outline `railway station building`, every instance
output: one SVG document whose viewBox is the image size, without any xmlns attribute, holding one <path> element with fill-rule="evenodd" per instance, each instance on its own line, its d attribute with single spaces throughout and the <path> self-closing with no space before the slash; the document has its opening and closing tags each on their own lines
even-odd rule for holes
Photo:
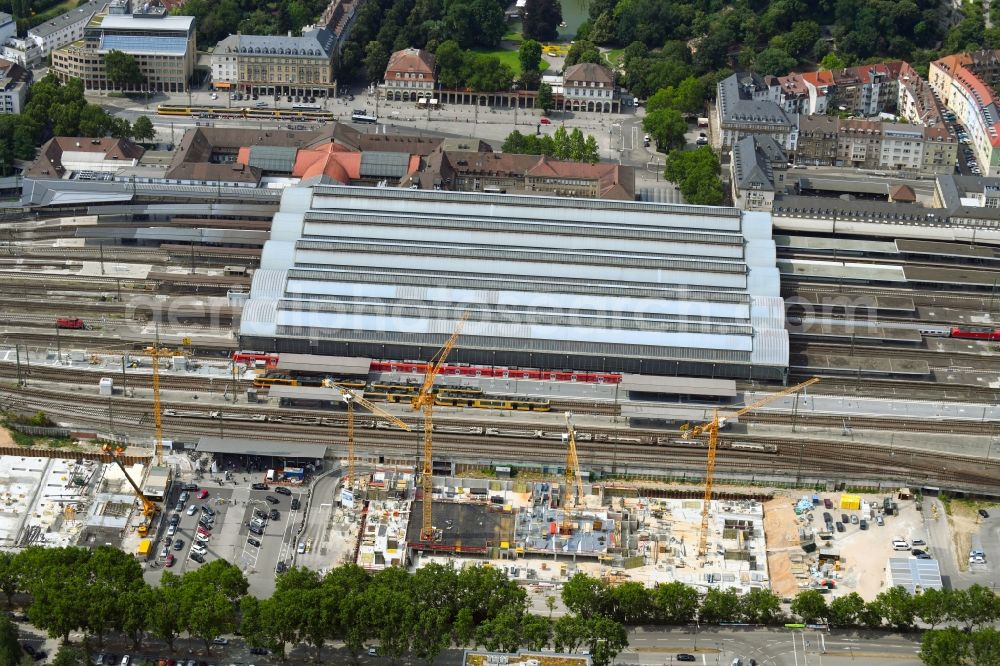
<svg viewBox="0 0 1000 666">
<path fill-rule="evenodd" d="M 450 361 L 470 364 L 728 378 L 784 379 L 790 356 L 769 214 L 729 208 L 505 194 L 452 192 L 319 184 L 285 189 L 240 323 L 243 349 L 392 360 L 429 360 L 466 312 L 468 317 Z"/>
</svg>

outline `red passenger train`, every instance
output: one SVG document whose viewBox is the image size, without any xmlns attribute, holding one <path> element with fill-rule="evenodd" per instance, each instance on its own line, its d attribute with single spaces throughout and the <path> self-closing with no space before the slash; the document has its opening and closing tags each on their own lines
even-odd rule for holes
<svg viewBox="0 0 1000 666">
<path fill-rule="evenodd" d="M 86 326 L 83 320 L 79 318 L 61 317 L 56 319 L 56 328 L 63 329 L 85 329 Z"/>
<path fill-rule="evenodd" d="M 616 373 L 608 373 L 565 370 L 548 370 L 494 366 L 447 364 L 441 368 L 440 376 L 454 376 L 508 379 L 524 379 L 604 384 L 616 384 L 621 382 L 622 376 Z M 370 367 L 371 372 L 395 372 L 423 374 L 428 364 L 417 362 L 373 361 Z"/>
<path fill-rule="evenodd" d="M 1000 329 L 995 329 L 987 327 L 951 327 L 951 338 L 957 338 L 972 339 L 981 340 L 996 341 L 1000 340 Z"/>
<path fill-rule="evenodd" d="M 248 365 L 255 365 L 259 362 L 263 364 L 265 368 L 276 368 L 279 357 L 277 354 L 249 351 L 240 351 L 232 353 L 232 360 L 236 363 L 242 363 Z"/>
</svg>

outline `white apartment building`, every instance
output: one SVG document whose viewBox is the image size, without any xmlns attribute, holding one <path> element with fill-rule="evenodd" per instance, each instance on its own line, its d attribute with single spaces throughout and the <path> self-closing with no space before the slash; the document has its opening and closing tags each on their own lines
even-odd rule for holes
<svg viewBox="0 0 1000 666">
<path fill-rule="evenodd" d="M 69 11 L 49 21 L 28 30 L 28 37 L 34 41 L 40 49 L 42 58 L 46 57 L 56 49 L 84 38 L 84 30 L 93 17 L 97 14 L 106 12 L 109 0 L 92 0 L 86 4 Z"/>
</svg>

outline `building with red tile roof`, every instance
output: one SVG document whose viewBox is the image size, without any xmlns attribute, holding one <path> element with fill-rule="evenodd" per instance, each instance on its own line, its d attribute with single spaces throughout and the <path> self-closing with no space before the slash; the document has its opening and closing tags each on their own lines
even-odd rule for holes
<svg viewBox="0 0 1000 666">
<path fill-rule="evenodd" d="M 984 176 L 1000 176 L 1000 106 L 995 90 L 1000 83 L 1000 50 L 984 50 L 946 56 L 930 64 L 929 83 L 945 105 L 955 116 L 968 132 L 968 140 Z"/>
</svg>

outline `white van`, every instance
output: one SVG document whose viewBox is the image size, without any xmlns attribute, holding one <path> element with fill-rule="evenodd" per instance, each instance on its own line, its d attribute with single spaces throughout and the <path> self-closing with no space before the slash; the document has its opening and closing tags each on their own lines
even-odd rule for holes
<svg viewBox="0 0 1000 666">
<path fill-rule="evenodd" d="M 906 541 L 900 540 L 896 540 L 892 542 L 894 550 L 899 551 L 905 551 L 910 550 L 910 545 Z"/>
</svg>

